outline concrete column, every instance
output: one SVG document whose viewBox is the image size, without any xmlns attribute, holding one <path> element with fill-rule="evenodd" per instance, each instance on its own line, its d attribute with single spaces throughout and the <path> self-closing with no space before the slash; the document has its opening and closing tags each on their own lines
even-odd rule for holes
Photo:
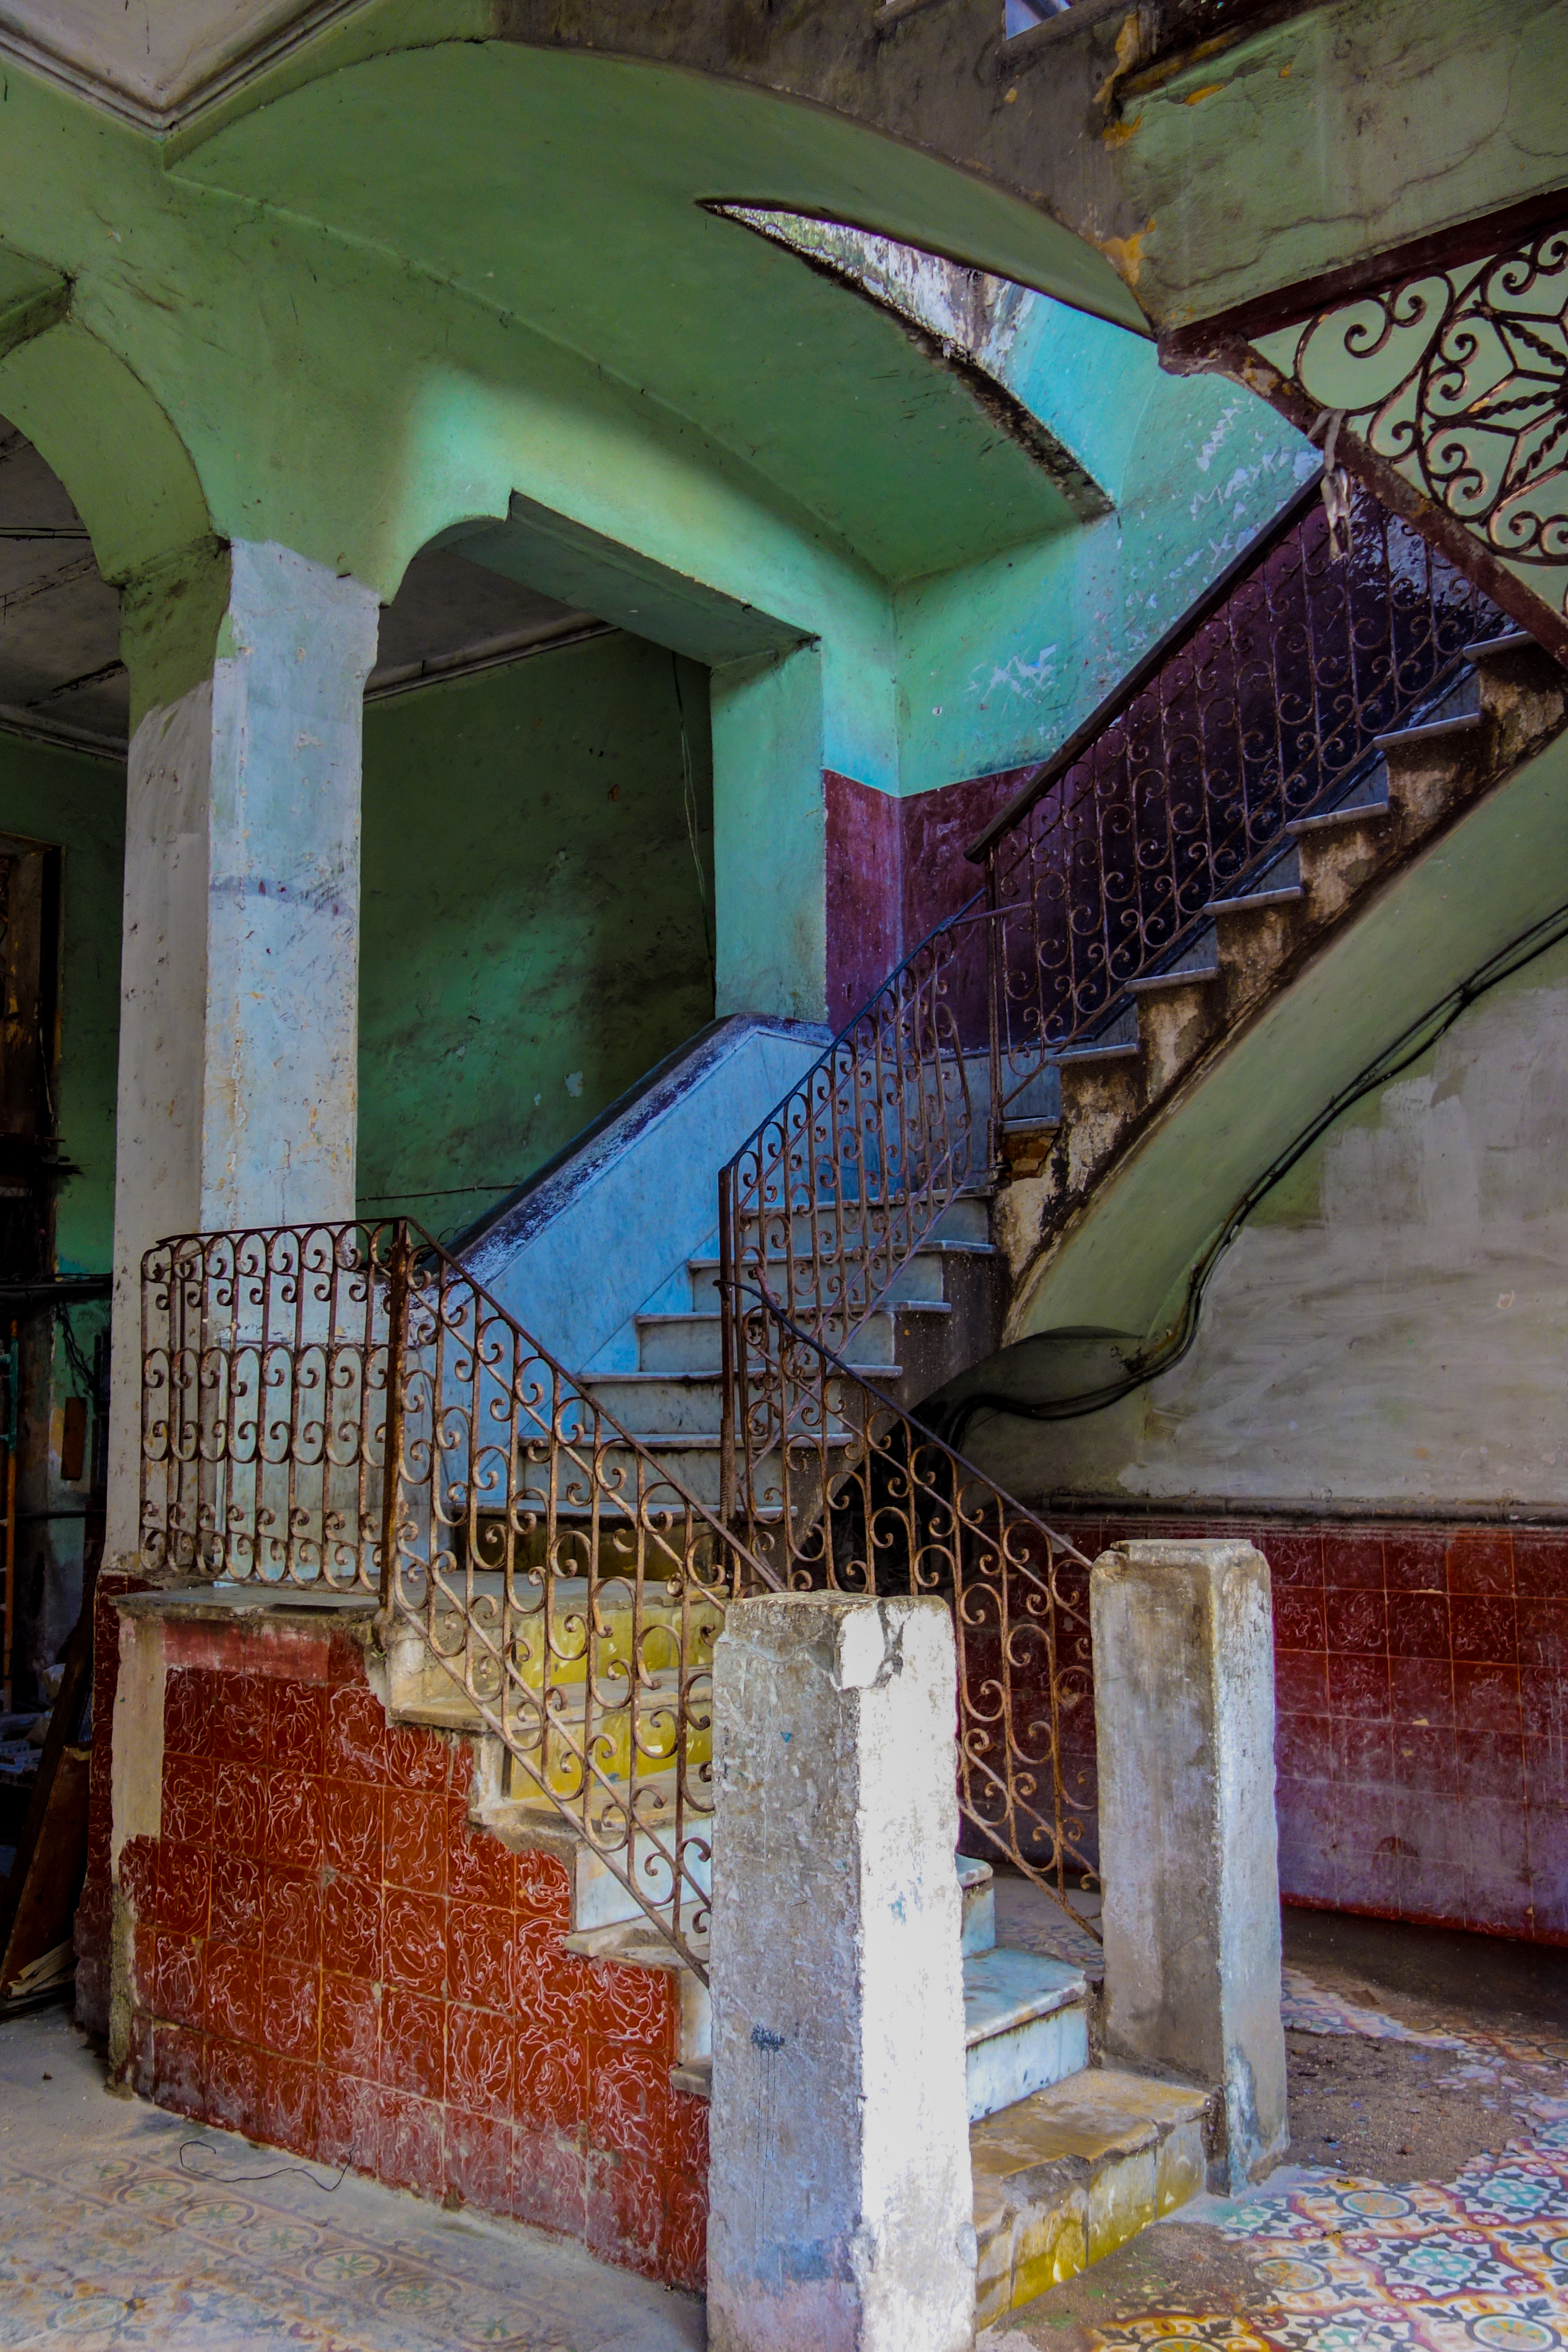
<svg viewBox="0 0 1568 2352">
<path fill-rule="evenodd" d="M 784 654 L 722 664 L 712 671 L 710 705 L 714 769 L 716 941 L 716 1013 L 754 1013 L 821 1023 L 827 1011 L 826 833 L 822 653 L 815 643 Z"/>
<path fill-rule="evenodd" d="M 948 1610 L 938 1599 L 868 1601 L 810 1592 L 737 1604 L 715 1654 L 716 1795 L 712 1939 L 713 2056 L 707 2326 L 711 2352 L 958 2352 L 973 2341 L 976 2263 L 965 2081 L 959 1899 L 956 1869 L 955 1648 Z"/>
<path fill-rule="evenodd" d="M 137 1549 L 141 1256 L 154 1240 L 181 1232 L 351 1217 L 355 1207 L 361 750 L 363 685 L 375 656 L 378 606 L 373 592 L 278 545 L 240 542 L 204 551 L 127 591 L 124 634 L 134 721 L 129 760 L 117 1146 L 113 1390 L 107 1558 Z"/>
<path fill-rule="evenodd" d="M 1171 2067 L 1223 2090 L 1228 2185 L 1235 2193 L 1288 2146 L 1274 1776 L 1274 1689 L 1270 1571 L 1263 1555 L 1246 1542 L 1133 1542 L 1116 1546 L 1094 1561 L 1091 1585 L 1103 1903 L 1106 2049 Z"/>
</svg>

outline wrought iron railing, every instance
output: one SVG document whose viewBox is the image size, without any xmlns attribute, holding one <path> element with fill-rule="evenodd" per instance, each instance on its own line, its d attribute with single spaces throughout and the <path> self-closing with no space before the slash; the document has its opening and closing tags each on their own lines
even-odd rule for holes
<svg viewBox="0 0 1568 2352">
<path fill-rule="evenodd" d="M 1174 958 L 1216 899 L 1235 895 L 1287 844 L 1288 823 L 1331 803 L 1373 751 L 1375 739 L 1416 715 L 1458 669 L 1465 644 L 1506 626 L 1494 604 L 1418 533 L 1360 488 L 1351 490 L 1349 552 L 1336 555 L 1323 503 L 1311 492 L 1298 499 L 979 836 L 968 855 L 985 865 L 994 958 L 992 989 L 998 1123 L 1040 1098 L 1042 1076 L 1056 1055 L 1106 1024 L 1129 986 Z"/>
<path fill-rule="evenodd" d="M 844 1541 L 858 1511 L 868 1561 L 891 1577 L 894 1524 L 911 1530 L 900 1589 L 948 1593 L 959 1625 L 962 1804 L 984 1839 L 1058 1880 L 1084 1842 L 1057 1770 L 1054 1561 L 1068 1548 L 933 1442 L 908 1451 L 909 1424 L 850 1375 L 813 1503 L 799 1435 L 778 1456 L 779 1510 L 748 1478 L 747 1511 L 727 1521 L 695 1499 L 424 1232 L 402 1219 L 177 1237 L 149 1251 L 142 1265 L 141 1549 L 159 1577 L 361 1595 L 379 1604 L 393 1711 L 489 1730 L 504 1744 L 521 1790 L 570 1822 L 684 1959 L 703 1974 L 710 1872 L 711 1655 L 730 1598 L 809 1581 L 865 1591 Z M 779 1370 L 789 1385 L 814 1351 L 791 1334 Z M 898 1475 L 909 1489 L 902 1519 L 894 1509 Z"/>
<path fill-rule="evenodd" d="M 753 1289 L 742 1295 L 745 1382 L 738 1421 L 740 1527 L 747 1551 L 788 1588 L 940 1597 L 951 1607 L 956 1641 L 960 1807 L 975 1845 L 1021 1868 L 1085 1925 L 1070 1892 L 1097 1882 L 1097 1828 L 1082 1759 L 1092 1751 L 1087 1561 L 1077 1549 Z"/>
<path fill-rule="evenodd" d="M 395 1684 L 398 1640 L 414 1640 L 418 1670 L 402 1677 L 407 1707 L 468 1718 L 503 1741 L 523 1786 L 569 1821 L 682 1956 L 701 1972 L 707 1909 L 711 1651 L 727 1598 L 775 1581 L 737 1535 L 685 1490 L 425 1233 L 400 1220 L 199 1235 L 162 1243 L 143 1259 L 141 1547 L 162 1575 L 364 1595 L 379 1601 Z"/>
</svg>

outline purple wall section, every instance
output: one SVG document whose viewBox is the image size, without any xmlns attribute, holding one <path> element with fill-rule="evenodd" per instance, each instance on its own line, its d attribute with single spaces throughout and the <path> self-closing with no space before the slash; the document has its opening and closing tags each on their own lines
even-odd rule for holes
<svg viewBox="0 0 1568 2352">
<path fill-rule="evenodd" d="M 969 779 L 901 801 L 831 770 L 824 772 L 829 1021 L 841 1029 L 924 935 L 960 908 L 982 884 L 984 873 L 964 856 L 969 842 L 1021 786 L 1030 771 L 1027 767 Z"/>
</svg>

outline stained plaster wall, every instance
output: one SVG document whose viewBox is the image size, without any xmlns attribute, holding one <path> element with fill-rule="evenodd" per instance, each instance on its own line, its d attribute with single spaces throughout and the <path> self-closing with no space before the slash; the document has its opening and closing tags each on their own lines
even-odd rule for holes
<svg viewBox="0 0 1568 2352">
<path fill-rule="evenodd" d="M 62 849 L 58 1055 L 56 1077 L 60 1156 L 76 1171 L 60 1181 L 56 1197 L 56 1265 L 62 1274 L 108 1273 L 111 1259 L 124 808 L 124 772 L 116 764 L 0 733 L 0 832 Z M 26 1325 L 24 1466 L 18 1502 L 24 1514 L 80 1513 L 87 1496 L 87 1482 L 67 1485 L 58 1477 L 65 1401 L 82 1391 L 55 1326 L 43 1317 Z M 26 1685 L 34 1664 L 52 1662 L 74 1622 L 79 1602 L 83 1529 L 80 1517 L 26 1517 L 19 1528 L 19 1650 Z M 90 1367 L 96 1336 L 107 1323 L 107 1305 L 88 1301 L 69 1310 L 81 1353 Z"/>
<path fill-rule="evenodd" d="M 980 1422 L 968 1447 L 1016 1492 L 1203 1505 L 1218 1501 L 1433 1514 L 1552 1516 L 1568 1508 L 1568 1384 L 1561 1339 L 1568 1311 L 1568 1191 L 1561 1142 L 1568 1115 L 1568 945 L 1560 945 L 1471 1008 L 1422 1063 L 1343 1116 L 1260 1206 L 1220 1263 L 1207 1294 L 1195 1347 L 1180 1366 L 1113 1410 L 1057 1425 Z"/>
<path fill-rule="evenodd" d="M 531 1173 L 622 1090 L 712 1016 L 712 793 L 706 679 L 703 670 L 643 641 L 616 635 L 366 709 L 362 892 L 360 1187 L 365 1207 L 406 1209 L 438 1233 L 461 1229 L 496 1195 Z M 683 804 L 683 707 L 702 887 Z"/>
</svg>

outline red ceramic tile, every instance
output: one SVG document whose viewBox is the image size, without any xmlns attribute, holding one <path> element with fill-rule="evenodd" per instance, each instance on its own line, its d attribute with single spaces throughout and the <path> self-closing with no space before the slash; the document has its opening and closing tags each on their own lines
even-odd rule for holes
<svg viewBox="0 0 1568 2352">
<path fill-rule="evenodd" d="M 453 1899 L 511 1910 L 515 1895 L 514 1856 L 494 1833 L 476 1827 L 467 1821 L 465 1800 L 455 1796 L 448 1800 L 447 1830 L 447 1890 Z"/>
<path fill-rule="evenodd" d="M 1390 1532 L 1384 1538 L 1385 1579 L 1388 1591 L 1423 1591 L 1441 1593 L 1447 1591 L 1447 1541 L 1441 1535 Z"/>
<path fill-rule="evenodd" d="M 285 1769 L 313 1778 L 322 1773 L 327 1691 L 317 1685 L 285 1681 L 274 1685 L 270 1710 L 269 1755 L 273 1768 Z"/>
<path fill-rule="evenodd" d="M 1558 1806 L 1531 1811 L 1526 1822 L 1526 1847 L 1529 1867 L 1538 1897 L 1548 1898 L 1554 1888 L 1558 1895 L 1568 1895 L 1568 1808 Z"/>
<path fill-rule="evenodd" d="M 382 2015 L 380 2077 L 382 2084 L 395 2090 L 437 2100 L 444 2096 L 446 2003 L 397 1988 L 388 1988 L 383 1996 Z"/>
<path fill-rule="evenodd" d="M 1377 1654 L 1331 1654 L 1328 1662 L 1330 1707 L 1333 1714 L 1386 1720 L 1389 1714 L 1389 1676 L 1386 1658 Z"/>
<path fill-rule="evenodd" d="M 211 1857 L 204 1848 L 162 1841 L 159 1846 L 156 1910 L 159 1925 L 172 1932 L 200 1936 L 207 1933 L 211 1885 Z"/>
<path fill-rule="evenodd" d="M 1512 1936 L 1528 1935 L 1533 1924 L 1532 1889 L 1528 1875 L 1517 1875 L 1474 1870 L 1466 1872 L 1464 1924 L 1473 1931 Z"/>
<path fill-rule="evenodd" d="M 132 2001 L 151 2013 L 158 2013 L 160 2002 L 158 1948 L 159 1931 L 151 1923 L 137 1923 L 132 1938 Z"/>
<path fill-rule="evenodd" d="M 309 2157 L 316 2152 L 319 2069 L 310 2064 L 265 2053 L 260 2055 L 257 2137 L 269 2143 Z"/>
<path fill-rule="evenodd" d="M 1460 1724 L 1456 1736 L 1458 1791 L 1461 1797 L 1506 1801 L 1521 1806 L 1524 1801 L 1524 1766 L 1522 1740 L 1516 1735 L 1469 1729 Z"/>
<path fill-rule="evenodd" d="M 117 1874 L 119 1892 L 133 1916 L 152 1922 L 157 1909 L 157 1871 L 159 1842 L 147 1836 L 127 1840 L 120 1852 Z"/>
<path fill-rule="evenodd" d="M 1528 1825 L 1522 1803 L 1476 1796 L 1462 1802 L 1463 1843 L 1455 1857 L 1463 1861 L 1467 1870 L 1487 1876 L 1500 1885 L 1516 1877 L 1522 1881 L 1529 1870 Z"/>
<path fill-rule="evenodd" d="M 641 2158 L 651 2166 L 658 2165 L 664 2143 L 670 2092 L 668 2054 L 664 2049 L 631 2043 L 596 2042 L 590 2059 L 588 2124 L 591 2146 Z"/>
<path fill-rule="evenodd" d="M 1520 1677 L 1517 1668 L 1497 1664 L 1476 1664 L 1456 1662 L 1454 1672 L 1456 1722 L 1460 1727 L 1473 1731 L 1489 1730 L 1500 1734 L 1517 1735 L 1521 1727 Z"/>
<path fill-rule="evenodd" d="M 1337 1876 L 1333 1856 L 1326 1847 L 1285 1837 L 1282 1823 L 1278 1864 L 1281 1900 L 1308 1906 L 1333 1907 L 1337 1896 Z"/>
<path fill-rule="evenodd" d="M 1516 1592 L 1521 1602 L 1525 1596 L 1568 1599 L 1568 1528 L 1515 1533 L 1512 1538 Z"/>
<path fill-rule="evenodd" d="M 1281 1714 L 1276 1720 L 1276 1768 L 1280 1777 L 1307 1780 L 1328 1776 L 1333 1753 L 1330 1717 Z"/>
<path fill-rule="evenodd" d="M 204 2037 L 197 2032 L 183 2026 L 159 2026 L 153 2035 L 153 2097 L 160 2105 L 182 2115 L 199 2118 L 204 2114 L 205 2103 Z"/>
<path fill-rule="evenodd" d="M 1332 1590 L 1326 1595 L 1327 1649 L 1331 1654 L 1385 1653 L 1388 1643 L 1387 1607 L 1383 1592 L 1353 1588 Z"/>
<path fill-rule="evenodd" d="M 578 2129 L 586 2115 L 588 2090 L 587 2051 L 583 2041 L 564 2038 L 524 2025 L 518 2032 L 515 2054 L 517 2114 L 519 2121 L 537 2130 L 550 2126 L 568 2132 Z"/>
<path fill-rule="evenodd" d="M 162 1798 L 162 1832 L 164 1839 L 206 1847 L 212 1843 L 214 1766 L 209 1759 L 176 1755 L 165 1757 Z"/>
<path fill-rule="evenodd" d="M 423 1993 L 440 1994 L 445 1982 L 446 1905 L 444 1899 L 389 1889 L 384 1895 L 382 1916 L 383 1966 L 387 1981 Z"/>
<path fill-rule="evenodd" d="M 320 1994 L 320 1971 L 315 1967 L 269 1960 L 264 1972 L 261 2006 L 261 2040 L 273 2053 L 313 2061 L 319 2057 Z"/>
<path fill-rule="evenodd" d="M 700 2180 L 677 2176 L 670 2181 L 666 2193 L 666 2224 L 658 2275 L 665 2284 L 696 2295 L 706 2288 L 706 2229 L 709 2201 L 706 2169 Z"/>
<path fill-rule="evenodd" d="M 1332 1589 L 1383 1590 L 1385 1582 L 1382 1538 L 1367 1530 L 1325 1533 L 1322 1539 L 1325 1585 Z"/>
<path fill-rule="evenodd" d="M 441 2195 L 444 2184 L 442 2109 L 434 2104 L 382 2087 L 377 2094 L 380 2116 L 377 2177 L 389 2186 L 406 2188 L 431 2199 Z"/>
<path fill-rule="evenodd" d="M 382 1813 L 383 1791 L 363 1783 L 327 1781 L 323 1787 L 322 1854 L 325 1861 L 336 1869 L 358 1879 L 380 1881 L 382 1874 Z"/>
<path fill-rule="evenodd" d="M 177 1668 L 166 1675 L 164 1696 L 164 1754 L 212 1759 L 212 1698 L 214 1678 L 202 1668 Z"/>
<path fill-rule="evenodd" d="M 1452 1594 L 1511 1594 L 1513 1588 L 1511 1537 L 1507 1530 L 1457 1530 L 1448 1539 L 1447 1567 L 1448 1588 Z"/>
<path fill-rule="evenodd" d="M 220 2127 L 255 2136 L 259 2128 L 261 2053 L 254 2047 L 218 2038 L 208 2038 L 206 2053 L 206 2120 Z"/>
<path fill-rule="evenodd" d="M 1562 1738 L 1544 1738 L 1527 1737 L 1521 1742 L 1526 1801 L 1532 1812 L 1568 1807 L 1568 1750 Z"/>
<path fill-rule="evenodd" d="M 198 1937 L 174 1936 L 155 1933 L 152 1983 L 153 2001 L 158 2016 L 167 2021 L 200 2028 L 204 2021 L 204 1946 Z M 138 1929 L 138 1946 L 145 1931 Z"/>
<path fill-rule="evenodd" d="M 320 2057 L 322 2068 L 367 2078 L 379 2078 L 381 1997 L 372 1981 L 329 1971 L 323 1974 L 321 1998 Z"/>
<path fill-rule="evenodd" d="M 1279 1712 L 1322 1716 L 1328 1712 L 1329 1701 L 1326 1657 L 1308 1653 L 1286 1653 L 1276 1656 L 1276 1706 Z"/>
<path fill-rule="evenodd" d="M 1321 1591 L 1285 1587 L 1273 1596 L 1273 1629 L 1276 1650 L 1321 1652 L 1326 1647 L 1324 1598 Z"/>
<path fill-rule="evenodd" d="M 431 1793 L 444 1793 L 447 1786 L 450 1757 L 447 1744 L 442 1733 L 410 1725 L 390 1725 L 387 1728 L 385 1747 L 387 1780 L 392 1786 Z"/>
<path fill-rule="evenodd" d="M 1336 1863 L 1336 1907 L 1385 1917 L 1399 1916 L 1399 1859 L 1391 1853 L 1340 1853 Z"/>
<path fill-rule="evenodd" d="M 357 1643 L 343 1633 L 333 1633 L 329 1641 L 325 1678 L 329 1687 L 350 1685 L 362 1685 L 364 1681 L 364 1658 Z"/>
<path fill-rule="evenodd" d="M 1391 1709 L 1395 1721 L 1451 1725 L 1454 1717 L 1453 1673 L 1449 1657 L 1416 1658 L 1391 1655 L 1389 1668 Z"/>
<path fill-rule="evenodd" d="M 1568 1743 L 1568 1680 L 1554 1671 L 1531 1667 L 1521 1668 L 1520 1679 L 1523 1732 L 1529 1737 L 1540 1739 L 1555 1739 L 1560 1748 Z"/>
<path fill-rule="evenodd" d="M 1462 1866 L 1429 1862 L 1417 1857 L 1400 1863 L 1396 1881 L 1399 1916 L 1414 1922 L 1452 1926 L 1465 1918 L 1466 1874 Z"/>
<path fill-rule="evenodd" d="M 253 1952 L 244 1952 L 229 1943 L 208 1943 L 207 1948 L 207 2032 L 223 2035 L 226 2042 L 257 2042 L 261 2037 L 261 1966 Z"/>
<path fill-rule="evenodd" d="M 519 2126 L 515 2136 L 512 2211 L 517 2221 L 563 2234 L 582 2237 L 586 2227 L 586 2174 L 583 2152 L 574 2140 L 547 2126 L 533 2128 Z"/>
<path fill-rule="evenodd" d="M 664 2195 L 662 2170 L 653 2160 L 636 2156 L 590 2154 L 586 2241 L 591 2252 L 649 2277 L 656 2276 L 664 2220 Z"/>
<path fill-rule="evenodd" d="M 444 2115 L 444 2144 L 445 2172 L 445 2196 L 486 2212 L 503 2217 L 510 2213 L 514 2130 L 509 2121 L 486 2115 L 469 2114 L 449 2105 Z"/>
<path fill-rule="evenodd" d="M 1521 1664 L 1563 1675 L 1568 1673 L 1568 1598 L 1532 1597 L 1519 1609 L 1519 1653 Z"/>
<path fill-rule="evenodd" d="M 1270 1565 L 1272 1586 L 1276 1588 L 1286 1587 L 1322 1588 L 1323 1581 L 1322 1538 L 1315 1532 L 1269 1530 L 1260 1546 Z"/>
<path fill-rule="evenodd" d="M 321 1959 L 321 1888 L 318 1876 L 267 1864 L 264 1876 L 264 1948 L 268 1969 L 275 1960 L 313 1966 Z"/>
<path fill-rule="evenodd" d="M 1429 1725 L 1398 1722 L 1392 1727 L 1392 1778 L 1396 1785 L 1407 1790 L 1453 1794 L 1458 1789 L 1455 1734 L 1449 1722 Z"/>
<path fill-rule="evenodd" d="M 1335 1780 L 1363 1787 L 1385 1788 L 1394 1777 L 1393 1727 L 1385 1721 L 1343 1717 L 1335 1721 L 1333 1727 L 1333 1769 Z"/>
<path fill-rule="evenodd" d="M 454 2002 L 448 2011 L 445 2097 L 454 2105 L 472 2114 L 510 2117 L 513 2108 L 514 2088 L 513 2049 L 515 2034 L 511 2021 L 497 2012 Z"/>
<path fill-rule="evenodd" d="M 321 1955 L 325 1964 L 342 1972 L 369 1979 L 381 1976 L 382 1888 L 327 1871 L 320 1888 Z"/>
<path fill-rule="evenodd" d="M 213 1940 L 260 1952 L 263 1925 L 263 1865 L 254 1857 L 221 1852 L 214 1855 L 208 1929 Z"/>
<path fill-rule="evenodd" d="M 211 1725 L 213 1752 L 219 1761 L 260 1768 L 267 1755 L 269 1683 L 260 1675 L 226 1674 L 215 1678 Z"/>
<path fill-rule="evenodd" d="M 447 1928 L 448 1981 L 453 1999 L 498 2011 L 509 2011 L 512 2004 L 514 1922 L 511 1913 L 490 1906 L 454 1901 L 449 1906 Z"/>
<path fill-rule="evenodd" d="M 466 1802 L 473 1783 L 475 1758 L 473 1745 L 465 1740 L 455 1742 L 450 1752 L 448 1787 L 449 1794 Z"/>
<path fill-rule="evenodd" d="M 383 1708 L 371 1692 L 363 1684 L 350 1684 L 330 1690 L 328 1696 L 323 1772 L 330 1779 L 378 1784 L 385 1779 L 385 1738 L 387 1725 Z"/>
<path fill-rule="evenodd" d="M 1398 1591 L 1389 1595 L 1387 1606 L 1389 1651 L 1395 1656 L 1448 1660 L 1452 1642 L 1448 1627 L 1448 1601 L 1442 1593 Z"/>
<path fill-rule="evenodd" d="M 312 1868 L 320 1863 L 322 1845 L 322 1783 L 290 1770 L 269 1770 L 263 1786 L 263 1851 L 268 1860 Z"/>
<path fill-rule="evenodd" d="M 263 1826 L 262 1788 L 256 1771 L 246 1765 L 220 1763 L 215 1771 L 214 1795 L 214 1845 L 231 1853 L 259 1855 L 262 1850 Z"/>
<path fill-rule="evenodd" d="M 389 1788 L 385 1797 L 383 1818 L 383 1874 L 386 1884 L 426 1894 L 444 1892 L 446 1867 L 446 1799 L 399 1788 Z"/>
<path fill-rule="evenodd" d="M 1453 1595 L 1449 1607 L 1454 1661 L 1498 1663 L 1513 1665 L 1519 1657 L 1513 1602 L 1511 1597 Z"/>
<path fill-rule="evenodd" d="M 382 2095 L 378 2084 L 322 2067 L 318 2084 L 317 2155 L 322 2163 L 348 2164 L 363 2172 L 374 2171 L 379 2158 Z"/>
</svg>

